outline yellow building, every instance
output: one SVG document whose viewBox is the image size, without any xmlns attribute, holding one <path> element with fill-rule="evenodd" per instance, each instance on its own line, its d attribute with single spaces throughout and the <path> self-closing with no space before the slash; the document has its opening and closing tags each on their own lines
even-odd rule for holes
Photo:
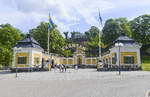
<svg viewBox="0 0 150 97">
<path fill-rule="evenodd" d="M 129 37 L 124 34 L 126 33 L 122 33 L 121 36 L 116 39 L 113 44 L 110 48 L 109 51 L 109 53 L 105 54 L 102 56 L 103 62 L 105 64 L 107 64 L 113 66 L 119 66 L 119 63 L 121 67 L 123 67 L 127 66 L 140 68 L 141 66 L 140 51 L 140 47 L 142 46 L 138 46 L 140 45 L 136 42 L 135 41 L 134 39 L 130 38 Z"/>
<path fill-rule="evenodd" d="M 76 52 L 75 50 L 73 57 L 61 57 L 55 54 L 50 54 L 51 56 L 45 53 L 44 52 L 43 48 L 41 48 L 38 42 L 29 35 L 31 34 L 27 34 L 27 36 L 23 39 L 18 42 L 18 44 L 13 47 L 13 56 L 12 66 L 12 70 L 21 69 L 25 70 L 26 69 L 28 70 L 36 68 L 46 68 L 50 69 L 53 61 L 54 64 L 58 64 L 73 65 L 90 65 L 94 65 L 96 66 L 98 58 L 94 57 L 86 57 L 85 54 L 84 50 L 85 48 L 78 44 L 75 44 L 72 46 L 76 48 Z"/>
<path fill-rule="evenodd" d="M 18 68 L 19 69 L 27 69 L 31 68 L 42 67 L 42 56 L 43 48 L 41 48 L 38 42 L 29 35 L 31 34 L 28 34 L 25 38 L 19 41 L 18 44 L 13 47 L 13 56 L 12 69 Z"/>
<path fill-rule="evenodd" d="M 75 53 L 74 51 L 73 57 L 57 57 L 58 61 L 57 63 L 59 64 L 72 65 L 76 65 L 80 66 L 84 65 L 85 67 L 90 65 L 91 67 L 91 65 L 96 67 L 98 61 L 98 57 L 86 57 L 85 54 L 84 49 L 85 51 L 85 47 L 81 46 L 83 45 L 75 44 L 71 45 L 73 46 L 69 46 L 71 49 L 71 47 L 76 48 Z M 66 48 L 67 48 L 67 47 L 63 47 Z"/>
<path fill-rule="evenodd" d="M 59 57 L 58 55 L 56 56 L 55 54 L 50 56 L 48 54 L 44 53 L 44 50 L 40 47 L 39 43 L 28 34 L 25 38 L 19 41 L 18 44 L 13 47 L 13 56 L 12 69 L 17 69 L 15 68 L 22 69 L 27 69 L 42 68 L 46 68 L 50 69 L 52 61 L 53 61 L 54 64 L 58 64 L 73 65 L 78 64 L 76 65 L 83 66 L 81 65 L 88 66 L 96 66 L 98 63 L 98 57 L 86 57 L 84 52 L 85 48 L 78 44 L 72 46 L 76 48 L 76 52 L 75 50 L 73 57 Z M 113 44 L 107 53 L 102 56 L 102 60 L 104 64 L 111 66 L 119 66 L 119 62 L 121 66 L 125 66 L 140 67 L 141 62 L 140 57 L 140 48 L 139 44 L 132 39 L 128 37 L 123 33 Z M 123 45 L 115 45 L 118 44 L 120 43 Z M 49 60 L 51 61 L 48 61 Z"/>
</svg>

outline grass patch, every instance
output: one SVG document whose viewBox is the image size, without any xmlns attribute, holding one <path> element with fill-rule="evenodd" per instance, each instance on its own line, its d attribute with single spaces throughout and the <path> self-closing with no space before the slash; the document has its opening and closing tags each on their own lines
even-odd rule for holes
<svg viewBox="0 0 150 97">
<path fill-rule="evenodd" d="M 150 56 L 143 56 L 141 59 L 143 60 L 141 62 L 143 63 L 141 64 L 142 70 L 146 71 L 150 71 Z"/>
<path fill-rule="evenodd" d="M 142 66 L 142 70 L 146 71 L 150 71 L 150 63 L 142 63 L 141 66 Z"/>
</svg>

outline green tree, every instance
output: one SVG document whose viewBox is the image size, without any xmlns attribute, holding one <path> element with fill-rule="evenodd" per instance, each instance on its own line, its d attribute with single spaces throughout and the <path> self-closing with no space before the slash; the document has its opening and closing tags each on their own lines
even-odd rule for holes
<svg viewBox="0 0 150 97">
<path fill-rule="evenodd" d="M 92 41 L 88 42 L 88 44 L 86 50 L 85 49 L 86 56 L 94 56 L 94 57 L 99 55 L 99 45 L 97 40 L 97 42 L 93 41 Z"/>
<path fill-rule="evenodd" d="M 71 50 L 69 49 L 67 49 L 63 51 L 63 56 L 68 57 L 73 56 Z"/>
<path fill-rule="evenodd" d="M 1 24 L 0 27 L 0 64 L 7 66 L 11 64 L 12 62 L 12 47 L 17 44 L 18 40 L 22 39 L 24 35 L 21 33 L 19 32 L 21 31 L 15 28 L 9 24 Z"/>
<path fill-rule="evenodd" d="M 136 41 L 142 45 L 141 52 L 142 56 L 143 55 L 150 53 L 148 51 L 149 48 L 150 50 L 150 15 L 142 15 L 136 18 L 131 21 L 130 20 L 130 24 L 132 31 L 132 36 Z"/>
<path fill-rule="evenodd" d="M 65 37 L 67 41 L 68 37 L 69 32 L 64 32 L 62 33 L 66 36 Z"/>
<path fill-rule="evenodd" d="M 132 37 L 131 27 L 130 26 L 130 22 L 125 18 L 118 18 L 120 19 L 116 19 L 116 20 L 120 25 L 123 32 L 127 34 L 125 35 L 129 35 L 127 36 Z"/>
<path fill-rule="evenodd" d="M 13 58 L 12 50 L 5 47 L 0 46 L 0 53 L 1 51 L 0 56 L 0 64 L 7 66 L 8 66 L 12 64 L 12 56 Z"/>
<path fill-rule="evenodd" d="M 113 43 L 114 39 L 115 41 L 117 37 L 119 37 L 122 32 L 126 33 L 127 35 L 131 37 L 132 36 L 131 31 L 131 29 L 129 23 L 126 18 L 120 18 L 118 19 L 109 19 L 106 21 L 102 32 L 103 32 L 102 35 L 102 40 L 103 42 L 106 47 Z"/>
<path fill-rule="evenodd" d="M 75 35 L 76 34 L 80 34 L 80 32 L 73 31 L 72 33 L 71 31 L 71 38 L 73 39 Z"/>
<path fill-rule="evenodd" d="M 99 44 L 99 29 L 97 27 L 93 26 L 86 32 L 85 33 L 86 35 L 89 40 L 87 47 L 87 49 L 85 51 L 87 56 L 98 56 L 99 52 L 98 54 Z"/>
<path fill-rule="evenodd" d="M 96 40 L 99 38 L 99 29 L 97 27 L 93 26 L 90 28 L 91 29 L 86 32 L 85 33 L 88 38 L 89 39 L 91 40 L 89 41 Z"/>
<path fill-rule="evenodd" d="M 39 42 L 41 47 L 46 51 L 47 51 L 48 37 L 48 23 L 44 22 L 41 22 L 40 25 L 35 28 L 30 30 L 29 32 L 32 36 L 33 37 Z M 65 45 L 65 40 L 62 36 L 58 30 L 56 24 L 54 28 L 50 30 L 50 52 L 52 53 L 56 53 L 61 54 L 62 52 L 61 48 Z"/>
<path fill-rule="evenodd" d="M 150 15 L 142 15 L 136 18 L 131 21 L 130 20 L 130 24 L 132 31 L 132 37 L 138 42 L 144 45 L 149 44 L 150 44 Z"/>
</svg>

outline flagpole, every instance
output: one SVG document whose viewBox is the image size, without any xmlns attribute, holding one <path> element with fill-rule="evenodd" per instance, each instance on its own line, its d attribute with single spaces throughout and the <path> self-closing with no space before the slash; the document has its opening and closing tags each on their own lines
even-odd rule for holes
<svg viewBox="0 0 150 97">
<path fill-rule="evenodd" d="M 47 48 L 48 52 L 48 59 L 50 65 L 50 61 L 49 48 L 49 41 L 50 35 L 49 26 L 48 28 L 48 50 Z M 49 18 L 48 16 L 48 20 L 49 22 Z M 50 12 L 49 15 L 50 17 Z M 49 65 L 48 66 L 49 68 Z"/>
<path fill-rule="evenodd" d="M 48 30 L 48 56 L 49 54 L 49 33 L 50 35 L 49 31 L 49 27 Z"/>
<path fill-rule="evenodd" d="M 54 24 L 50 16 L 50 13 L 49 13 L 49 20 L 48 20 L 48 47 L 47 50 L 48 50 L 48 55 L 50 57 L 50 52 L 49 51 L 50 50 L 50 31 L 52 31 L 54 27 Z M 51 64 L 49 68 L 51 70 Z M 49 58 L 49 63 L 50 63 L 50 58 Z M 52 32 L 51 32 L 52 33 Z"/>
<path fill-rule="evenodd" d="M 101 59 L 101 41 L 100 37 L 101 33 L 100 35 L 101 31 L 99 31 L 99 62 Z"/>
<path fill-rule="evenodd" d="M 102 63 L 101 56 L 101 39 L 100 39 L 102 31 L 103 30 L 99 29 L 99 63 L 101 61 Z M 98 8 L 99 14 L 99 22 L 100 28 L 103 28 L 102 19 L 100 15 L 100 10 Z"/>
</svg>

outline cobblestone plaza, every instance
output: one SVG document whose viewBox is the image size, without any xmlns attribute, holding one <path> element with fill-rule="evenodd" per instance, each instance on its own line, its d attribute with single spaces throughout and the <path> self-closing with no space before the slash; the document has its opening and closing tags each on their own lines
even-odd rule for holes
<svg viewBox="0 0 150 97">
<path fill-rule="evenodd" d="M 147 92 L 150 88 L 150 83 L 149 85 L 150 79 L 150 72 L 142 71 L 121 72 L 121 76 L 118 75 L 118 72 L 97 72 L 96 69 L 82 69 L 76 70 L 72 69 L 68 69 L 67 72 L 60 73 L 59 70 L 54 70 L 46 72 L 42 72 L 22 73 L 18 73 L 18 77 L 16 79 L 15 77 L 15 73 L 6 73 L 3 71 L 0 72 L 0 85 L 1 97 L 145 97 L 145 96 Z"/>
</svg>

